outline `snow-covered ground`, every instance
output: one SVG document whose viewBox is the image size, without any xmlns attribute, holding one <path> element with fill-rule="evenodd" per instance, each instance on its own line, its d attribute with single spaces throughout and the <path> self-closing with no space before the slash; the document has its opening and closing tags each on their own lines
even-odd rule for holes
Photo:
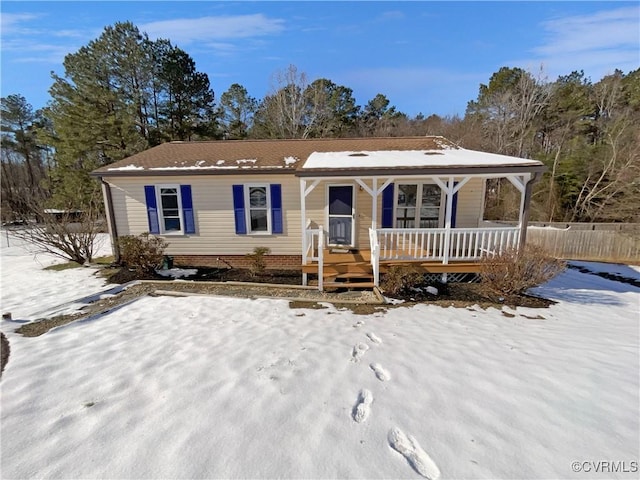
<svg viewBox="0 0 640 480">
<path fill-rule="evenodd" d="M 11 312 L 14 319 L 37 318 L 38 314 L 63 303 L 107 288 L 104 279 L 95 275 L 95 268 L 74 268 L 60 271 L 42 270 L 46 267 L 56 264 L 65 263 L 63 259 L 46 254 L 38 253 L 26 243 L 14 237 L 6 238 L 6 232 L 2 231 L 0 237 L 0 303 L 2 312 Z M 108 234 L 98 234 L 95 244 L 96 248 L 95 258 L 106 255 L 111 255 L 111 245 Z"/>
<path fill-rule="evenodd" d="M 559 301 L 548 309 L 513 309 L 447 308 L 424 305 L 396 308 L 364 316 L 336 308 L 292 310 L 284 300 L 193 297 L 146 297 L 105 315 L 54 329 L 41 337 L 26 338 L 12 332 L 19 323 L 2 322 L 2 329 L 11 341 L 11 356 L 1 381 L 1 478 L 422 478 L 637 478 L 639 442 L 640 288 L 569 269 L 535 292 Z M 2 311 L 10 306 L 15 319 L 105 287 L 87 268 L 45 273 L 30 255 L 11 249 L 2 248 Z"/>
</svg>

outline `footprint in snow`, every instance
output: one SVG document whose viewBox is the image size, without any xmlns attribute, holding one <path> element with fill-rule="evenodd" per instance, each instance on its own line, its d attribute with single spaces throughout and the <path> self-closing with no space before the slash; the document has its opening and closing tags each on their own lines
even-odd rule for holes
<svg viewBox="0 0 640 480">
<path fill-rule="evenodd" d="M 352 354 L 352 359 L 350 359 L 354 362 L 359 362 L 361 358 L 364 354 L 369 348 L 370 347 L 366 344 L 362 343 L 358 343 L 353 347 Z"/>
<path fill-rule="evenodd" d="M 425 451 L 421 447 L 415 438 L 406 434 L 396 427 L 390 430 L 388 436 L 388 440 L 391 447 L 405 457 L 408 462 L 415 471 L 427 479 L 434 480 L 438 479 L 440 475 L 439 469 L 435 463 Z"/>
<path fill-rule="evenodd" d="M 366 334 L 370 341 L 374 343 L 375 344 L 381 344 L 382 342 L 382 340 L 374 333 L 368 333 Z"/>
<path fill-rule="evenodd" d="M 372 363 L 371 365 L 370 363 L 370 368 L 372 369 L 376 376 L 380 381 L 386 381 L 390 380 L 391 377 L 388 371 L 385 370 L 380 364 L 376 363 Z"/>
<path fill-rule="evenodd" d="M 360 320 L 353 325 L 354 328 L 357 328 L 362 326 L 366 323 L 365 322 Z"/>
<path fill-rule="evenodd" d="M 371 405 L 373 401 L 373 397 L 370 391 L 366 389 L 364 389 L 360 392 L 357 403 L 352 412 L 353 418 L 358 424 L 366 420 L 370 413 L 371 409 Z"/>
</svg>

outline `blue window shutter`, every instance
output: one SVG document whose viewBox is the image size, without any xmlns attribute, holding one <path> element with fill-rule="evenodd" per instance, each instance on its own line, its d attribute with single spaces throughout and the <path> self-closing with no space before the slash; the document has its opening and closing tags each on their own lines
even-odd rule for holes
<svg viewBox="0 0 640 480">
<path fill-rule="evenodd" d="M 184 226 L 184 234 L 196 234 L 192 197 L 191 186 L 189 185 L 181 185 L 180 187 L 182 203 L 183 216 L 185 225 Z"/>
<path fill-rule="evenodd" d="M 272 226 L 272 234 L 282 234 L 283 232 L 282 198 L 281 197 L 281 184 L 271 184 L 270 187 L 271 204 Z"/>
<path fill-rule="evenodd" d="M 393 226 L 394 195 L 394 186 L 392 182 L 383 190 L 382 195 L 382 228 L 392 228 Z"/>
<path fill-rule="evenodd" d="M 147 211 L 149 230 L 151 234 L 160 234 L 158 215 L 155 188 L 153 185 L 148 185 L 144 187 L 145 192 L 145 196 Z"/>
<path fill-rule="evenodd" d="M 236 234 L 247 234 L 246 224 L 244 202 L 244 189 L 243 185 L 233 185 L 233 198 L 234 208 L 235 224 Z"/>
</svg>

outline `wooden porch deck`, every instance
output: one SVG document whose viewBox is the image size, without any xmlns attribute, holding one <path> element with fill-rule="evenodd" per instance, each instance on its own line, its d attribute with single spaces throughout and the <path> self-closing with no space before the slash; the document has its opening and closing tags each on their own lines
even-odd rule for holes
<svg viewBox="0 0 640 480">
<path fill-rule="evenodd" d="M 349 250 L 341 253 L 335 249 L 324 249 L 323 254 L 323 285 L 327 288 L 345 287 L 350 288 L 373 288 L 375 284 L 370 250 Z M 398 258 L 393 260 L 380 260 L 380 273 L 385 273 L 393 265 L 410 265 L 419 271 L 425 273 L 477 273 L 480 269 L 479 263 L 472 261 L 450 261 L 447 265 L 439 261 L 424 261 Z M 302 273 L 318 275 L 318 263 L 314 261 L 302 266 Z"/>
</svg>

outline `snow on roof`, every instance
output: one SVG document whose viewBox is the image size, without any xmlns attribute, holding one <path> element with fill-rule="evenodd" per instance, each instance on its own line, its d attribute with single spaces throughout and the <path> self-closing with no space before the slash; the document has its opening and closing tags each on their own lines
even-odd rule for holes
<svg viewBox="0 0 640 480">
<path fill-rule="evenodd" d="M 111 171 L 117 171 L 138 170 L 144 170 L 144 167 L 136 165 L 131 164 L 129 165 L 118 167 L 109 167 L 108 170 Z"/>
<path fill-rule="evenodd" d="M 446 167 L 520 165 L 538 165 L 539 161 L 458 148 L 447 148 L 440 150 L 375 151 L 316 152 L 312 153 L 304 164 L 302 169 L 339 169 L 352 168 L 356 169 L 412 167 L 416 168 L 425 167 Z"/>
</svg>

